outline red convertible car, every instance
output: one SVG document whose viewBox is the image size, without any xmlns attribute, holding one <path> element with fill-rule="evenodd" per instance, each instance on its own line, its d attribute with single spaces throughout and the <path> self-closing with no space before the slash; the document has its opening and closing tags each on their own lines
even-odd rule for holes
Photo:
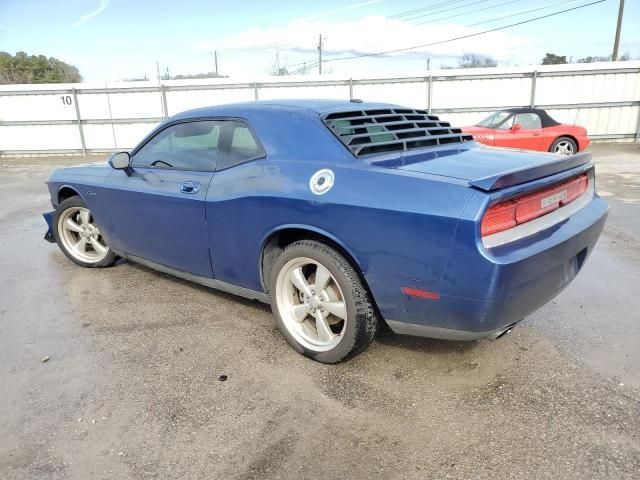
<svg viewBox="0 0 640 480">
<path fill-rule="evenodd" d="M 532 108 L 513 108 L 495 112 L 474 126 L 463 127 L 461 131 L 471 134 L 475 140 L 486 145 L 552 152 L 558 154 L 571 155 L 586 148 L 590 142 L 585 128 L 576 125 L 562 124 L 556 121 L 544 110 Z"/>
</svg>

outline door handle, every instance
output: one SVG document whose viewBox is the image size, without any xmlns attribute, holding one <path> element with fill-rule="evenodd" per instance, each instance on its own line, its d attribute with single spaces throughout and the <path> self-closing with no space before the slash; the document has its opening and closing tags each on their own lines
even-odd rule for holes
<svg viewBox="0 0 640 480">
<path fill-rule="evenodd" d="M 534 133 L 531 135 L 535 136 L 539 136 L 542 134 L 538 133 Z"/>
<path fill-rule="evenodd" d="M 190 194 L 197 194 L 200 188 L 200 183 L 192 181 L 185 181 L 181 186 L 181 190 L 180 188 L 181 193 Z"/>
</svg>

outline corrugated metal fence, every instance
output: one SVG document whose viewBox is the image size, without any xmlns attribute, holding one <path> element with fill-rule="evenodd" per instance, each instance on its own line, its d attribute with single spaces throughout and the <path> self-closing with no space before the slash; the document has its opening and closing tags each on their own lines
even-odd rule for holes
<svg viewBox="0 0 640 480">
<path fill-rule="evenodd" d="M 616 62 L 599 64 L 546 66 L 534 70 L 498 68 L 469 71 L 453 70 L 432 71 L 430 75 L 421 77 L 340 79 L 323 77 L 289 77 L 276 81 L 271 77 L 267 81 L 234 83 L 227 79 L 212 81 L 167 81 L 160 85 L 149 82 L 125 83 L 100 88 L 89 84 L 57 85 L 12 85 L 0 87 L 0 154 L 74 153 L 99 152 L 131 148 L 150 130 L 166 117 L 187 109 L 201 106 L 246 101 L 285 98 L 316 98 L 339 99 L 356 98 L 394 103 L 417 108 L 425 108 L 459 126 L 472 124 L 490 112 L 500 108 L 531 105 L 547 109 L 558 121 L 586 126 L 593 140 L 638 141 L 640 134 L 640 62 Z"/>
</svg>

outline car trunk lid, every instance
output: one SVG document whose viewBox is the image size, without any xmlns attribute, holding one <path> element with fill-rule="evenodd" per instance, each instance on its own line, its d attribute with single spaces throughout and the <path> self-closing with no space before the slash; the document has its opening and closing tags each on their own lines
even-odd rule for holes
<svg viewBox="0 0 640 480">
<path fill-rule="evenodd" d="M 467 181 L 470 186 L 485 191 L 492 191 L 529 182 L 568 170 L 591 162 L 591 153 L 583 152 L 570 156 L 562 156 L 511 149 L 502 149 L 469 145 L 417 152 L 406 152 L 392 156 L 388 155 L 371 163 L 377 166 L 454 178 Z"/>
</svg>

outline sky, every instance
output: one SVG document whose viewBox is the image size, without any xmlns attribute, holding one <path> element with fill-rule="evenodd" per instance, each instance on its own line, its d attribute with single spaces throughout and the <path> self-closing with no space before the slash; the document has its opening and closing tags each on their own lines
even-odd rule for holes
<svg viewBox="0 0 640 480">
<path fill-rule="evenodd" d="M 618 10 L 618 0 L 608 0 L 551 17 L 481 35 L 477 33 L 587 4 L 597 0 L 397 0 L 252 1 L 176 0 L 0 0 L 0 50 L 52 56 L 76 65 L 87 82 L 113 81 L 144 77 L 156 79 L 156 61 L 163 73 L 167 70 L 172 75 L 214 71 L 213 51 L 218 51 L 218 72 L 241 80 L 265 78 L 276 65 L 294 73 L 306 68 L 317 74 L 319 34 L 323 35 L 323 73 L 343 77 L 424 75 L 428 67 L 435 70 L 443 65 L 456 66 L 461 55 L 472 53 L 494 57 L 501 66 L 523 66 L 539 63 L 546 52 L 578 58 L 590 55 L 611 55 Z M 620 53 L 629 52 L 633 58 L 640 58 L 640 0 L 626 0 Z M 343 59 L 392 50 L 404 50 L 387 54 Z M 473 36 L 453 41 L 448 40 L 469 35 Z"/>
</svg>

